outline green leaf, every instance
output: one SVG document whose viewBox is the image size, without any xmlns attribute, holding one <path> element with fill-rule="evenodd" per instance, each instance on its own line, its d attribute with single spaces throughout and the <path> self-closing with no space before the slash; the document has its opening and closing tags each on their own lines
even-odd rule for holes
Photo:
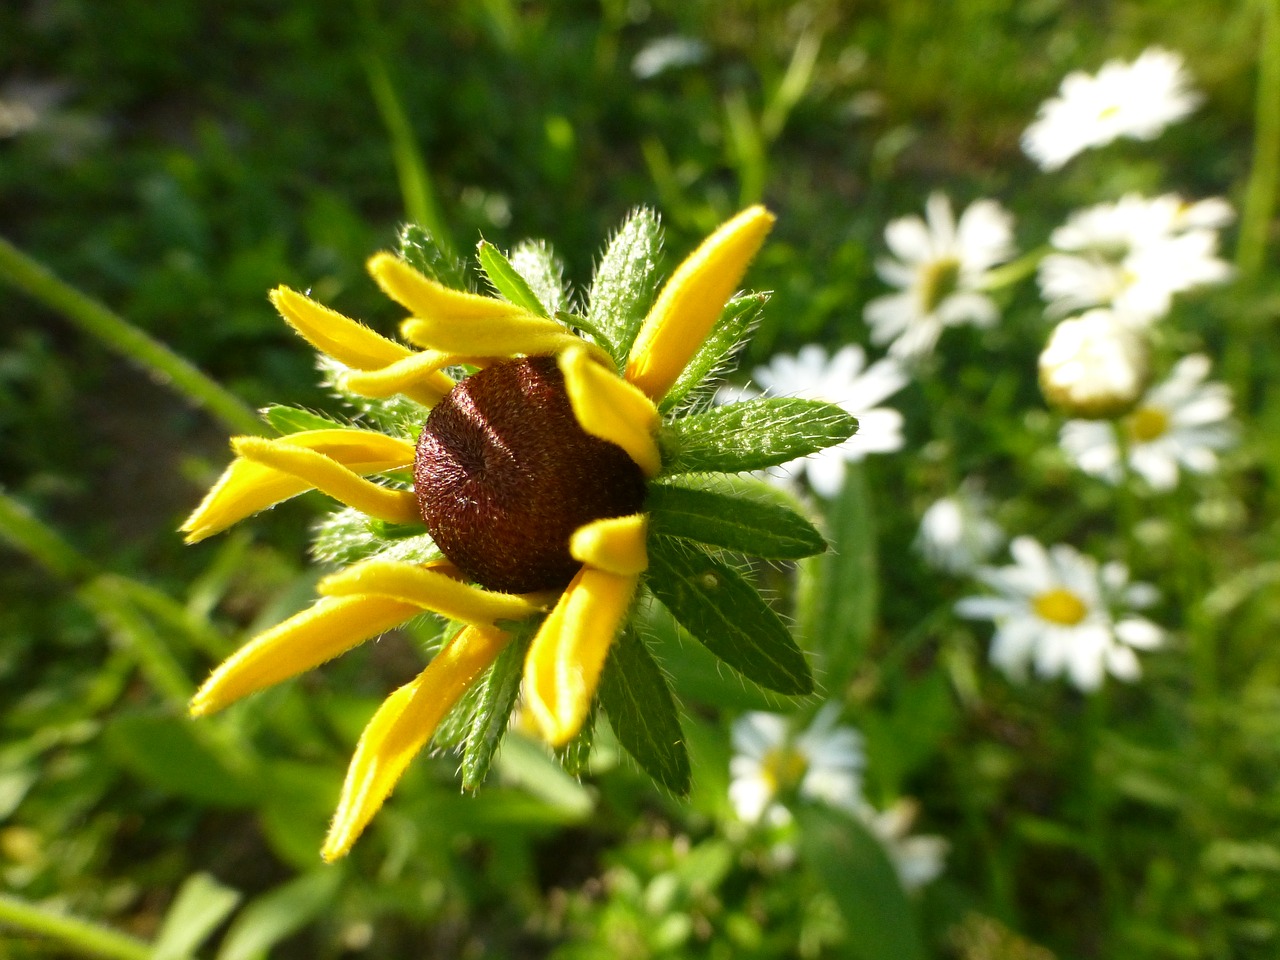
<svg viewBox="0 0 1280 960">
<path fill-rule="evenodd" d="M 727 303 L 715 325 L 661 401 L 660 408 L 664 411 L 672 409 L 695 394 L 697 389 L 713 376 L 726 373 L 732 369 L 733 354 L 743 344 L 759 321 L 770 295 L 766 293 L 753 293 L 734 298 Z"/>
<path fill-rule="evenodd" d="M 836 406 L 822 401 L 793 398 L 758 398 L 715 408 L 704 413 L 677 419 L 666 425 L 660 437 L 664 473 L 713 472 L 735 472 L 757 470 L 789 462 L 845 441 L 857 431 L 857 420 Z"/>
<path fill-rule="evenodd" d="M 127 713 L 112 719 L 105 731 L 105 744 L 117 761 L 145 782 L 173 796 L 190 798 L 211 806 L 238 807 L 253 805 L 258 793 L 256 786 L 246 781 L 231 769 L 194 734 L 191 720 L 157 713 Z"/>
<path fill-rule="evenodd" d="M 688 794 L 691 778 L 689 757 L 669 685 L 644 642 L 632 628 L 623 630 L 612 646 L 601 677 L 599 696 L 617 739 L 648 775 L 678 796 Z"/>
<path fill-rule="evenodd" d="M 241 910 L 223 938 L 216 960 L 266 960 L 270 948 L 318 917 L 329 907 L 338 891 L 343 871 L 330 867 L 299 876 L 257 897 Z"/>
<path fill-rule="evenodd" d="M 187 878 L 178 891 L 163 920 L 152 949 L 151 960 L 184 960 L 193 956 L 200 946 L 237 905 L 241 896 L 238 892 L 220 884 L 208 874 L 196 873 Z"/>
<path fill-rule="evenodd" d="M 601 345 L 622 369 L 653 298 L 656 268 L 662 246 L 662 232 L 658 215 L 645 208 L 637 208 L 610 242 L 596 271 L 589 294 L 587 315 L 588 329 L 599 331 L 607 340 Z"/>
<path fill-rule="evenodd" d="M 841 690 L 860 662 L 864 659 L 876 620 L 879 601 L 875 512 L 866 475 L 866 464 L 847 464 L 844 486 L 827 510 L 827 529 L 833 549 L 821 557 L 806 561 L 801 567 L 801 597 L 797 612 L 799 631 L 816 653 L 819 671 L 825 689 Z"/>
<path fill-rule="evenodd" d="M 771 690 L 790 695 L 803 695 L 813 692 L 812 677 L 804 657 L 781 620 L 746 579 L 733 568 L 670 538 L 656 537 L 649 540 L 649 588 L 689 633 L 699 640 L 719 658 L 750 679 Z"/>
<path fill-rule="evenodd" d="M 477 255 L 482 269 L 497 293 L 512 304 L 536 315 L 546 317 L 550 315 L 546 307 L 539 299 L 523 276 L 515 269 L 505 255 L 495 245 L 481 239 L 477 247 Z"/>
<path fill-rule="evenodd" d="M 510 264 L 524 280 L 546 310 L 545 316 L 553 316 L 567 307 L 569 298 L 566 294 L 563 265 L 544 241 L 525 240 L 516 244 L 510 255 Z"/>
<path fill-rule="evenodd" d="M 824 885 L 844 918 L 849 934 L 846 945 L 850 956 L 862 960 L 922 960 L 926 955 L 910 904 L 900 885 L 896 872 L 883 846 L 859 820 L 844 812 L 813 806 L 805 806 L 796 811 L 800 832 L 800 852 L 803 862 Z"/>
<path fill-rule="evenodd" d="M 408 264 L 429 278 L 450 288 L 464 290 L 469 288 L 465 264 L 451 255 L 435 240 L 427 229 L 421 226 L 410 224 L 402 229 L 399 243 L 400 255 Z"/>
<path fill-rule="evenodd" d="M 479 694 L 470 723 L 470 730 L 464 746 L 461 767 L 461 782 L 464 790 L 477 790 L 488 774 L 495 753 L 502 741 L 519 693 L 526 652 L 538 624 L 535 620 L 518 631 L 506 648 L 501 652 L 481 683 Z"/>
<path fill-rule="evenodd" d="M 503 739 L 502 748 L 495 761 L 500 769 L 503 781 L 517 784 L 533 795 L 575 820 L 587 817 L 594 807 L 594 797 L 584 786 L 566 772 L 543 744 L 517 733 Z"/>
<path fill-rule="evenodd" d="M 649 514 L 649 535 L 674 537 L 692 540 L 708 545 L 770 559 L 797 559 L 823 552 L 827 547 L 826 541 L 811 523 L 791 510 L 779 505 L 682 486 L 658 483 L 650 485 L 646 507 Z"/>
<path fill-rule="evenodd" d="M 266 422 L 282 435 L 312 430 L 345 428 L 347 425 L 321 414 L 300 408 L 273 404 L 260 411 Z"/>
</svg>

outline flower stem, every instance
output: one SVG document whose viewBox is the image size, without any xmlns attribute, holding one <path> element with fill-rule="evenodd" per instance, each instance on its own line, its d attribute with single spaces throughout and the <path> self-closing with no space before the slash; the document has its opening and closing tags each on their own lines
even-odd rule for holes
<svg viewBox="0 0 1280 960">
<path fill-rule="evenodd" d="M 152 952 L 148 944 L 132 937 L 81 919 L 66 916 L 6 894 L 0 894 L 0 925 L 16 928 L 33 936 L 51 938 L 75 953 L 88 956 L 112 958 L 119 960 L 148 960 Z"/>
<path fill-rule="evenodd" d="M 257 434 L 262 432 L 262 425 L 256 414 L 237 397 L 183 358 L 97 301 L 64 282 L 43 265 L 0 236 L 0 277 L 41 303 L 64 316 L 81 329 L 150 372 L 157 381 L 168 385 L 217 418 L 234 432 Z"/>
<path fill-rule="evenodd" d="M 1268 234 L 1275 207 L 1277 186 L 1280 181 L 1280 0 L 1260 0 L 1261 31 L 1258 60 L 1258 77 L 1253 162 L 1243 207 L 1236 260 L 1240 273 L 1246 280 L 1257 277 L 1264 267 Z"/>
</svg>

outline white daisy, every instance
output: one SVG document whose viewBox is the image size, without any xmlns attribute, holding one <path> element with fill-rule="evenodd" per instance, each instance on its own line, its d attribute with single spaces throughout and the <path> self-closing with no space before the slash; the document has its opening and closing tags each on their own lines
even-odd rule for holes
<svg viewBox="0 0 1280 960">
<path fill-rule="evenodd" d="M 910 829 L 918 814 L 919 806 L 913 799 L 901 798 L 884 811 L 878 811 L 866 804 L 862 807 L 859 814 L 869 829 L 881 842 L 894 866 L 903 889 L 911 893 L 929 883 L 942 873 L 949 844 L 943 837 L 931 835 L 910 835 Z"/>
<path fill-rule="evenodd" d="M 866 367 L 865 351 L 858 345 L 846 345 L 829 358 L 821 345 L 811 344 L 802 347 L 796 355 L 776 355 L 767 366 L 754 369 L 754 380 L 767 395 L 823 400 L 839 406 L 859 421 L 858 432 L 847 441 L 810 457 L 774 468 L 770 473 L 771 477 L 788 481 L 797 473 L 804 473 L 813 489 L 823 497 L 835 497 L 844 483 L 845 462 L 861 461 L 867 454 L 893 452 L 903 447 L 903 417 L 899 411 L 877 405 L 907 384 L 906 372 L 893 359 L 882 359 Z"/>
<path fill-rule="evenodd" d="M 1106 306 L 1138 323 L 1149 323 L 1169 312 L 1175 294 L 1229 279 L 1233 269 L 1218 256 L 1218 230 L 1235 216 L 1225 200 L 1213 198 L 1189 204 L 1172 194 L 1150 199 L 1131 193 L 1115 203 L 1101 204 L 1076 212 L 1050 236 L 1051 245 L 1058 251 L 1042 259 L 1037 280 L 1052 317 L 1096 306 Z"/>
<path fill-rule="evenodd" d="M 959 616 L 992 620 L 997 625 L 990 652 L 990 661 L 1014 680 L 1024 680 L 1029 666 L 1040 676 L 1047 678 L 1065 674 L 1078 689 L 1088 692 L 1099 688 L 1106 673 L 1129 682 L 1141 676 L 1136 651 L 1157 648 L 1164 640 L 1164 631 L 1144 618 L 1126 612 L 1114 613 L 1117 608 L 1141 609 L 1154 603 L 1158 596 L 1149 584 L 1129 583 L 1127 567 L 1118 563 L 1099 564 L 1067 545 L 1057 545 L 1047 550 L 1032 537 L 1016 537 L 1009 548 L 1016 564 L 1000 568 L 986 567 L 977 571 L 977 578 L 998 595 L 966 597 L 955 605 Z"/>
<path fill-rule="evenodd" d="M 1120 137 L 1151 141 L 1170 124 L 1185 117 L 1199 104 L 1201 97 L 1190 88 L 1190 78 L 1179 55 L 1159 48 L 1149 48 L 1132 63 L 1109 60 L 1095 76 L 1079 71 L 1071 72 L 1060 84 L 1058 95 L 1041 104 L 1036 120 L 1026 130 L 1021 141 L 1025 152 L 1044 170 L 1058 169 L 1079 152 L 1107 144 Z"/>
<path fill-rule="evenodd" d="M 1004 531 L 989 515 L 989 502 L 970 484 L 965 483 L 954 495 L 942 498 L 932 504 L 923 514 L 915 545 L 932 567 L 953 575 L 969 573 L 987 560 L 1005 541 Z"/>
<path fill-rule="evenodd" d="M 944 327 L 966 324 L 989 328 L 999 319 L 996 305 L 982 290 L 990 268 L 1014 256 L 1012 216 L 995 200 L 983 199 L 971 204 L 956 223 L 949 198 L 939 192 L 929 196 L 926 206 L 927 221 L 913 215 L 894 220 L 886 227 L 885 240 L 896 259 L 882 258 L 877 264 L 877 272 L 887 284 L 900 288 L 900 292 L 875 298 L 864 309 L 864 317 L 872 329 L 872 341 L 877 344 L 889 343 L 889 353 L 904 358 L 917 358 L 931 353 Z"/>
<path fill-rule="evenodd" d="M 1042 392 L 1050 404 L 1068 415 L 1092 419 L 1118 416 L 1132 409 L 1148 385 L 1150 369 L 1148 343 L 1143 334 L 1108 310 L 1096 309 L 1075 318 L 1062 321 L 1054 329 L 1039 359 L 1039 379 Z"/>
<path fill-rule="evenodd" d="M 866 764 L 862 737 L 854 728 L 836 725 L 841 707 L 831 702 L 819 711 L 808 729 L 794 734 L 787 718 L 776 714 L 754 712 L 743 715 L 733 724 L 731 737 L 735 753 L 730 763 L 729 799 L 740 820 L 781 827 L 792 820 L 785 803 L 796 796 L 855 813 L 861 805 L 861 772 Z"/>
<path fill-rule="evenodd" d="M 1176 485 L 1180 468 L 1196 473 L 1210 473 L 1218 466 L 1218 454 L 1234 444 L 1238 435 L 1231 419 L 1232 403 L 1229 388 L 1222 383 L 1204 383 L 1210 367 L 1209 357 L 1198 354 L 1181 359 L 1167 379 L 1148 390 L 1135 409 L 1117 423 L 1124 433 L 1129 467 L 1156 490 L 1170 490 Z M 1072 420 L 1063 425 L 1059 441 L 1064 450 L 1084 472 L 1118 484 L 1124 477 L 1115 422 Z"/>
</svg>

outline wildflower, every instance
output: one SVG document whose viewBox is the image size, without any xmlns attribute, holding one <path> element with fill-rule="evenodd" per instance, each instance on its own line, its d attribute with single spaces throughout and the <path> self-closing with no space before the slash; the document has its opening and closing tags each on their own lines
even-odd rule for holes
<svg viewBox="0 0 1280 960">
<path fill-rule="evenodd" d="M 1215 231 L 1233 218 L 1230 206 L 1218 197 L 1189 204 L 1171 193 L 1150 200 L 1131 193 L 1115 203 L 1104 203 L 1076 212 L 1051 235 L 1050 242 L 1057 251 L 1042 259 L 1037 277 L 1051 317 L 1082 309 L 1103 305 L 1135 323 L 1149 323 L 1168 313 L 1175 294 L 1226 281 L 1232 274 L 1230 265 L 1217 256 L 1218 236 Z"/>
<path fill-rule="evenodd" d="M 890 354 L 911 360 L 931 353 L 944 327 L 967 324 L 990 328 L 998 318 L 997 306 L 982 290 L 991 268 L 1013 256 L 1012 216 L 995 201 L 984 198 L 970 205 L 956 223 L 949 198 L 936 192 L 926 201 L 926 221 L 914 215 L 893 220 L 885 230 L 886 243 L 897 259 L 880 259 L 876 270 L 884 281 L 902 291 L 876 298 L 866 305 L 863 316 L 872 328 L 872 341 L 877 344 L 890 343 Z"/>
<path fill-rule="evenodd" d="M 522 688 L 525 705 L 548 744 L 563 747 L 579 734 L 597 701 L 640 766 L 677 793 L 688 788 L 689 764 L 667 682 L 628 620 L 639 592 L 648 591 L 721 659 L 764 686 L 793 695 L 813 689 L 808 667 L 782 622 L 736 568 L 714 556 L 724 550 L 795 559 L 826 548 L 813 526 L 783 507 L 706 490 L 693 475 L 761 469 L 847 439 L 857 423 L 834 407 L 810 401 L 759 399 L 694 414 L 696 391 L 756 319 L 763 297 L 729 299 L 774 221 L 762 207 L 751 207 L 721 227 L 682 263 L 647 310 L 660 234 L 655 216 L 641 210 L 629 220 L 604 254 L 584 317 L 563 313 L 559 267 L 545 247 L 529 246 L 513 262 L 485 242 L 479 246 L 479 264 L 500 298 L 463 292 L 455 266 L 419 231 L 406 231 L 403 258 L 378 253 L 368 266 L 380 288 L 410 312 L 400 331 L 413 350 L 284 287 L 271 298 L 288 323 L 324 355 L 336 388 L 382 429 L 344 426 L 302 411 L 273 407 L 267 417 L 285 436 L 234 438 L 237 457 L 183 527 L 193 542 L 305 490 L 318 489 L 347 506 L 321 525 L 316 554 L 348 565 L 321 580 L 316 604 L 256 637 L 213 672 L 191 703 L 198 716 L 318 665 L 369 638 L 427 612 L 452 622 L 442 646 L 419 676 L 391 694 L 370 720 L 355 751 L 323 855 L 329 860 L 344 855 L 449 711 L 458 709 L 464 788 L 481 782 Z M 478 682 L 480 695 L 459 703 Z"/>
<path fill-rule="evenodd" d="M 729 799 L 739 818 L 746 822 L 782 826 L 792 821 L 786 804 L 799 797 L 855 813 L 862 805 L 861 772 L 865 764 L 862 736 L 854 729 L 837 725 L 840 706 L 831 702 L 822 708 L 805 731 L 794 733 L 785 716 L 757 711 L 745 714 L 734 722 L 731 736 L 735 754 L 730 762 Z"/>
<path fill-rule="evenodd" d="M 1115 417 L 1128 412 L 1138 402 L 1149 381 L 1149 348 L 1141 332 L 1104 309 L 1094 309 L 1081 316 L 1063 321 L 1055 327 L 1039 359 L 1040 388 L 1050 404 L 1068 415 L 1091 419 Z"/>
<path fill-rule="evenodd" d="M 834 404 L 859 421 L 858 432 L 843 443 L 829 447 L 818 454 L 772 468 L 769 474 L 776 479 L 789 480 L 798 471 L 804 473 L 813 489 L 821 495 L 830 498 L 838 494 L 843 484 L 846 462 L 860 462 L 867 454 L 897 451 L 903 446 L 901 413 L 888 407 L 875 406 L 906 385 L 907 375 L 893 359 L 882 359 L 866 367 L 866 354 L 859 345 L 847 345 L 830 357 L 821 345 L 812 344 L 802 347 L 796 355 L 779 354 L 769 364 L 754 370 L 754 379 L 768 396 L 797 397 Z M 722 392 L 721 397 L 752 395 L 750 391 Z"/>
<path fill-rule="evenodd" d="M 1133 410 L 1115 422 L 1072 420 L 1063 425 L 1059 444 L 1084 472 L 1102 478 L 1114 484 L 1123 481 L 1122 455 L 1130 468 L 1156 490 L 1171 490 L 1177 483 L 1180 467 L 1194 473 L 1211 473 L 1218 465 L 1218 454 L 1234 444 L 1237 432 L 1230 418 L 1232 406 L 1229 388 L 1222 384 L 1204 382 L 1210 367 L 1209 357 L 1197 354 L 1181 359 L 1166 379 L 1148 390 Z M 1124 453 L 1118 433 L 1123 436 Z"/>
<path fill-rule="evenodd" d="M 918 890 L 942 874 L 949 845 L 943 837 L 932 835 L 911 835 L 910 830 L 919 812 L 919 804 L 908 798 L 900 798 L 884 811 L 878 811 L 868 805 L 862 805 L 860 815 L 870 831 L 879 839 L 895 869 L 902 888 L 908 892 Z"/>
<path fill-rule="evenodd" d="M 1139 609 L 1152 605 L 1157 597 L 1153 587 L 1142 583 L 1129 583 L 1127 567 L 1115 562 L 1102 565 L 1064 544 L 1046 549 L 1032 537 L 1021 536 L 1010 544 L 1014 565 L 998 568 L 984 567 L 975 576 L 998 595 L 974 596 L 957 601 L 956 610 L 963 617 L 993 620 L 997 626 L 990 653 L 990 661 L 1014 680 L 1023 680 L 1030 665 L 1040 677 L 1049 678 L 1064 674 L 1080 691 L 1098 690 L 1106 673 L 1129 682 L 1141 676 L 1135 651 L 1157 648 L 1163 641 L 1164 631 L 1146 619 L 1124 611 L 1128 608 Z"/>
<path fill-rule="evenodd" d="M 929 506 L 922 517 L 915 545 L 930 565 L 952 575 L 969 573 L 989 558 L 1005 541 L 1004 531 L 989 515 L 989 503 L 972 485 L 964 484 L 956 494 L 939 499 Z"/>
<path fill-rule="evenodd" d="M 1200 96 L 1190 89 L 1190 79 L 1178 54 L 1158 48 L 1149 48 L 1131 63 L 1109 60 L 1094 77 L 1078 70 L 1067 75 L 1061 83 L 1058 95 L 1041 104 L 1036 120 L 1025 131 L 1022 140 L 1023 150 L 1044 170 L 1056 170 L 1080 152 L 1109 143 L 1121 137 L 1151 141 L 1170 124 L 1187 116 L 1200 103 Z"/>
</svg>

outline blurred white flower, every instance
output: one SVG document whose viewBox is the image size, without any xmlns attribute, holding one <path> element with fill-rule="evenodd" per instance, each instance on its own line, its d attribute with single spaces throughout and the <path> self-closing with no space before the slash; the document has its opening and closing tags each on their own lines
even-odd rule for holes
<svg viewBox="0 0 1280 960">
<path fill-rule="evenodd" d="M 861 772 L 865 765 L 862 735 L 850 727 L 836 725 L 841 707 L 834 702 L 823 707 L 806 730 L 795 734 L 786 716 L 760 712 L 746 713 L 733 724 L 731 738 L 735 754 L 730 762 L 729 799 L 740 820 L 782 827 L 791 821 L 791 814 L 784 804 L 796 796 L 855 813 L 861 806 Z"/>
<path fill-rule="evenodd" d="M 1166 379 L 1148 390 L 1135 409 L 1117 422 L 1070 420 L 1061 428 L 1060 445 L 1084 472 L 1118 484 L 1124 477 L 1117 427 L 1124 432 L 1129 467 L 1156 490 L 1170 490 L 1176 485 L 1180 467 L 1194 473 L 1210 473 L 1218 466 L 1218 453 L 1234 445 L 1238 434 L 1231 419 L 1232 403 L 1229 388 L 1222 383 L 1204 383 L 1210 367 L 1209 358 L 1198 353 L 1181 359 Z"/>
<path fill-rule="evenodd" d="M 989 515 L 989 503 L 971 484 L 963 484 L 956 494 L 942 498 L 932 504 L 923 514 L 915 545 L 932 567 L 952 575 L 969 573 L 987 560 L 1005 541 L 1004 531 Z"/>
<path fill-rule="evenodd" d="M 890 354 L 911 360 L 931 353 L 944 327 L 970 324 L 980 327 L 993 326 L 999 317 L 995 303 L 982 290 L 990 268 L 1014 256 L 1012 216 L 995 200 L 985 199 L 972 203 L 956 222 L 949 198 L 936 192 L 926 200 L 926 221 L 913 215 L 891 221 L 885 231 L 886 242 L 896 259 L 884 258 L 877 262 L 877 272 L 888 285 L 900 288 L 900 292 L 878 297 L 867 304 L 863 316 L 872 329 L 872 342 L 889 345 Z"/>
<path fill-rule="evenodd" d="M 1164 640 L 1164 631 L 1153 623 L 1126 611 L 1150 606 L 1158 598 L 1153 586 L 1129 582 L 1127 567 L 1116 562 L 1102 565 L 1065 544 L 1046 549 L 1032 537 L 1016 537 L 1010 546 L 1015 565 L 978 570 L 977 578 L 997 594 L 964 598 L 955 605 L 959 616 L 991 620 L 997 625 L 990 652 L 990 661 L 1013 680 L 1024 680 L 1029 666 L 1041 677 L 1049 678 L 1064 674 L 1080 691 L 1098 690 L 1107 672 L 1124 681 L 1135 681 L 1141 673 L 1135 650 L 1156 649 Z"/>
<path fill-rule="evenodd" d="M 1149 382 L 1150 365 L 1148 344 L 1143 334 L 1108 310 L 1096 309 L 1075 318 L 1062 321 L 1054 329 L 1039 359 L 1039 379 L 1042 392 L 1050 404 L 1067 415 L 1092 419 L 1118 416 L 1131 410 L 1141 397 Z"/>
<path fill-rule="evenodd" d="M 919 812 L 919 804 L 910 798 L 901 798 L 884 811 L 877 811 L 868 805 L 861 807 L 860 815 L 872 833 L 880 840 L 896 870 L 903 889 L 909 892 L 919 889 L 933 880 L 943 872 L 949 844 L 943 837 L 931 835 L 910 835 L 910 830 Z"/>
<path fill-rule="evenodd" d="M 778 354 L 767 365 L 753 370 L 754 380 L 767 395 L 821 400 L 836 404 L 859 421 L 858 431 L 849 440 L 809 457 L 769 470 L 770 478 L 788 483 L 797 472 L 805 473 L 812 488 L 822 496 L 833 497 L 839 493 L 844 481 L 845 463 L 860 461 L 869 453 L 894 452 L 903 446 L 903 417 L 898 411 L 877 405 L 907 384 L 907 375 L 895 361 L 883 358 L 867 367 L 865 351 L 858 345 L 846 345 L 829 358 L 824 347 L 812 343 L 801 348 L 796 355 Z M 736 391 L 739 396 L 752 391 Z"/>
<path fill-rule="evenodd" d="M 1076 310 L 1105 305 L 1135 323 L 1150 323 L 1169 311 L 1174 295 L 1202 286 L 1224 282 L 1233 274 L 1230 265 L 1218 257 L 1218 229 L 1233 220 L 1234 212 L 1224 199 L 1212 198 L 1189 204 L 1173 193 L 1150 199 L 1130 193 L 1115 203 L 1099 204 L 1076 212 L 1050 236 L 1051 245 L 1058 251 L 1045 257 L 1039 266 L 1038 281 L 1050 316 L 1063 316 Z"/>
<path fill-rule="evenodd" d="M 680 35 L 668 35 L 653 39 L 642 48 L 633 58 L 631 66 L 634 76 L 641 80 L 651 79 L 667 71 L 699 64 L 707 58 L 708 49 L 705 43 L 698 39 Z"/>
<path fill-rule="evenodd" d="M 1190 78 L 1179 55 L 1159 48 L 1148 48 L 1132 63 L 1110 60 L 1094 76 L 1077 70 L 1064 77 L 1057 95 L 1042 104 L 1035 120 L 1022 135 L 1023 150 L 1044 170 L 1058 169 L 1079 152 L 1107 144 L 1120 137 L 1151 141 L 1170 124 L 1187 116 L 1199 104 L 1201 97 L 1190 88 Z"/>
</svg>

